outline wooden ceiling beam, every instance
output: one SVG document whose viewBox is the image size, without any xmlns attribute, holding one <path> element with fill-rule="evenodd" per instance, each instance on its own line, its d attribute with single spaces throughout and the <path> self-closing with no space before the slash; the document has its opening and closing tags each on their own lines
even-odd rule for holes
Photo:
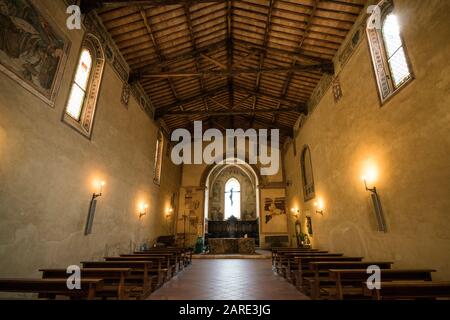
<svg viewBox="0 0 450 320">
<path fill-rule="evenodd" d="M 228 89 L 229 105 L 229 109 L 233 109 L 234 105 L 234 82 L 233 77 L 230 72 L 231 72 L 233 63 L 233 22 L 232 24 L 233 5 L 232 0 L 227 0 L 227 83 Z"/>
<path fill-rule="evenodd" d="M 324 73 L 331 73 L 333 70 L 333 63 L 320 63 L 308 65 L 298 65 L 290 67 L 266 68 L 231 69 L 230 71 L 226 70 L 210 70 L 212 69 L 201 71 L 175 71 L 148 72 L 140 75 L 140 79 L 152 78 L 156 78 L 199 77 L 229 77 L 227 78 L 248 74 L 276 74 L 291 73 L 313 71 L 318 71 Z M 258 85 L 256 89 L 258 89 Z"/>
<path fill-rule="evenodd" d="M 179 116 L 194 115 L 217 116 L 230 116 L 250 114 L 255 113 L 262 114 L 285 113 L 294 112 L 298 113 L 302 113 L 301 109 L 297 108 L 289 107 L 291 108 L 269 109 L 254 109 L 256 110 L 248 109 L 236 109 L 219 111 L 211 110 L 207 112 L 200 110 L 171 111 L 166 112 L 164 116 Z"/>
<path fill-rule="evenodd" d="M 166 113 L 172 109 L 177 108 L 184 105 L 200 100 L 215 96 L 220 93 L 224 92 L 228 89 L 227 86 L 223 86 L 206 92 L 189 98 L 183 99 L 169 105 L 163 106 L 161 107 L 156 110 L 155 118 L 157 119 L 163 117 Z"/>
<path fill-rule="evenodd" d="M 304 43 L 305 40 L 309 34 L 310 29 L 316 14 L 318 8 L 319 0 L 315 0 L 313 3 L 313 7 L 311 8 L 311 12 L 309 17 L 307 21 L 307 25 L 306 27 L 299 43 L 297 51 L 300 52 Z M 289 72 L 289 73 L 283 86 L 282 93 L 282 98 L 286 98 L 288 90 L 289 87 L 293 77 L 293 72 Z M 277 122 L 278 115 L 274 113 L 273 117 L 272 122 Z M 292 67 L 295 68 L 297 64 L 297 62 L 295 59 L 292 63 Z M 279 109 L 281 105 L 279 103 L 278 107 Z"/>
<path fill-rule="evenodd" d="M 273 54 L 288 57 L 299 60 L 307 60 L 315 62 L 331 62 L 331 60 L 323 59 L 313 56 L 302 53 L 298 53 L 287 50 L 276 48 L 266 47 L 265 49 L 263 46 L 255 44 L 254 43 L 239 39 L 235 39 L 234 41 L 236 45 L 239 45 L 251 51 L 253 50 L 264 51 L 269 54 Z"/>
<path fill-rule="evenodd" d="M 266 23 L 264 33 L 263 47 L 263 51 L 261 51 L 259 62 L 259 69 L 262 69 L 264 65 L 264 61 L 267 54 L 267 50 L 269 37 L 271 29 L 272 22 L 272 18 L 273 10 L 275 3 L 276 0 L 269 0 L 269 6 Z M 258 72 L 256 78 L 255 91 L 258 92 L 260 87 L 261 82 L 262 72 Z M 252 108 L 254 110 L 256 109 L 258 98 L 258 96 L 255 96 L 255 97 Z M 253 124 L 253 120 L 252 118 L 252 122 Z"/>
<path fill-rule="evenodd" d="M 152 7 L 172 5 L 180 5 L 200 3 L 216 3 L 223 2 L 223 0 L 133 0 L 129 1 L 117 0 L 118 1 L 110 0 L 81 0 L 80 8 L 82 9 L 82 13 L 87 13 L 93 10 L 98 9 L 115 9 L 123 7 L 144 7 L 142 8 Z"/>
<path fill-rule="evenodd" d="M 195 50 L 185 53 L 179 55 L 175 57 L 164 60 L 166 61 L 156 63 L 139 69 L 134 72 L 135 77 L 140 77 L 138 76 L 147 72 L 152 72 L 161 70 L 164 67 L 166 67 L 171 64 L 183 61 L 187 59 L 192 59 L 198 56 L 203 53 L 205 54 L 214 50 L 221 49 L 226 47 L 226 41 L 219 41 L 207 46 L 202 48 L 198 48 Z"/>
<path fill-rule="evenodd" d="M 259 91 L 251 90 L 247 88 L 240 86 L 235 86 L 236 90 L 241 91 L 245 93 L 253 96 L 267 98 L 272 100 L 276 102 L 281 102 L 282 104 L 296 108 L 298 108 L 302 110 L 302 112 L 306 112 L 307 108 L 306 104 L 300 103 L 299 102 L 280 97 L 275 96 L 270 94 Z"/>
</svg>

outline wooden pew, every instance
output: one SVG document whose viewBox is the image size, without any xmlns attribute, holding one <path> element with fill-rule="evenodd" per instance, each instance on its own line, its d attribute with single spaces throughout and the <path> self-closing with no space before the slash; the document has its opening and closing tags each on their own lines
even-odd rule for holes
<svg viewBox="0 0 450 320">
<path fill-rule="evenodd" d="M 282 275 L 288 279 L 291 278 L 295 280 L 295 275 L 292 274 L 292 272 L 296 272 L 298 265 L 296 262 L 296 257 L 342 257 L 343 255 L 342 253 L 338 253 L 316 252 L 301 252 L 303 253 L 295 252 L 289 252 L 287 253 L 283 253 L 278 256 L 275 270 Z"/>
<path fill-rule="evenodd" d="M 124 254 L 120 256 L 165 256 L 169 257 L 170 263 L 174 268 L 173 273 L 174 274 L 175 274 L 184 267 L 183 260 L 183 255 L 181 252 L 177 251 L 157 250 L 153 250 L 155 251 L 137 252 L 136 252 L 132 254 Z"/>
<path fill-rule="evenodd" d="M 81 273 L 81 279 L 104 279 L 104 284 L 102 288 L 96 291 L 96 297 L 109 298 L 115 298 L 121 300 L 127 300 L 131 291 L 133 290 L 135 286 L 129 287 L 126 286 L 126 279 L 130 276 L 131 268 L 105 268 L 101 269 L 97 268 L 98 269 L 80 269 Z M 69 276 L 66 269 L 41 269 L 38 271 L 42 272 L 42 279 L 59 279 L 68 278 Z"/>
<path fill-rule="evenodd" d="M 320 298 L 320 290 L 322 282 L 326 283 L 328 281 L 329 283 L 329 269 L 365 269 L 371 265 L 375 265 L 382 269 L 390 269 L 393 262 L 385 261 L 337 261 L 315 261 L 309 263 L 310 268 L 314 275 L 313 278 L 309 278 L 308 281 L 311 287 L 311 297 L 314 299 Z"/>
<path fill-rule="evenodd" d="M 329 289 L 325 289 L 331 297 L 332 296 L 338 300 L 342 300 L 346 297 L 351 297 L 362 298 L 364 295 L 364 287 L 366 286 L 366 282 L 370 274 L 367 273 L 367 269 L 329 269 L 329 276 L 331 281 L 335 281 L 335 288 L 331 290 Z M 387 282 L 403 280 L 432 281 L 432 273 L 437 270 L 426 269 L 422 270 L 418 269 L 417 270 L 401 269 L 380 269 L 381 282 Z"/>
<path fill-rule="evenodd" d="M 369 290 L 368 288 L 365 288 L 367 294 L 372 296 L 372 299 L 377 300 L 400 299 L 405 299 L 409 300 L 422 299 L 450 298 L 450 282 L 436 281 L 437 282 L 423 281 L 405 281 L 397 282 L 381 282 L 380 289 Z"/>
<path fill-rule="evenodd" d="M 144 298 L 148 296 L 152 291 L 152 278 L 157 277 L 151 275 L 150 272 L 153 262 L 149 261 L 84 261 L 80 263 L 84 266 L 82 267 L 87 269 L 94 268 L 128 268 L 132 269 L 128 278 L 127 279 L 127 283 L 136 283 L 136 289 L 131 292 L 130 296 L 134 297 L 138 299 Z"/>
<path fill-rule="evenodd" d="M 272 266 L 275 267 L 275 265 L 278 255 L 283 252 L 316 252 L 320 251 L 319 249 L 299 248 L 289 248 L 282 247 L 278 248 L 272 248 L 271 250 L 272 256 Z"/>
<path fill-rule="evenodd" d="M 162 267 L 167 269 L 167 280 L 168 280 L 181 270 L 180 263 L 181 257 L 173 252 L 156 252 L 152 253 L 129 254 L 121 254 L 120 257 L 131 258 L 135 257 L 138 258 L 146 258 L 151 259 L 152 257 L 156 259 L 161 258 L 165 260 L 162 263 Z"/>
<path fill-rule="evenodd" d="M 138 254 L 154 253 L 163 252 L 172 252 L 179 253 L 182 259 L 181 258 L 180 264 L 182 261 L 183 267 L 184 267 L 192 263 L 192 257 L 193 249 L 191 248 L 150 248 L 143 251 L 137 251 L 133 253 Z"/>
<path fill-rule="evenodd" d="M 31 293 L 36 293 L 43 297 L 50 299 L 54 299 L 58 296 L 64 296 L 77 299 L 85 299 L 92 300 L 96 295 L 97 290 L 100 290 L 103 285 L 103 279 L 81 279 L 80 283 L 81 285 L 81 289 L 70 290 L 67 286 L 67 279 L 12 279 L 0 279 L 0 292 Z"/>
<path fill-rule="evenodd" d="M 338 257 L 332 256 L 297 256 L 295 258 L 296 270 L 293 274 L 295 278 L 295 284 L 298 289 L 303 292 L 308 293 L 309 287 L 304 285 L 304 279 L 310 277 L 314 277 L 314 271 L 310 269 L 309 263 L 314 262 L 326 262 L 331 261 L 338 262 L 336 261 L 347 262 L 359 262 L 363 260 L 363 257 L 352 257 L 342 256 Z"/>
<path fill-rule="evenodd" d="M 129 261 L 147 261 L 152 262 L 154 267 L 150 268 L 148 271 L 149 274 L 157 278 L 153 277 L 153 282 L 152 284 L 154 289 L 158 288 L 164 284 L 164 282 L 169 280 L 171 276 L 170 273 L 170 265 L 168 257 L 159 255 L 157 256 L 131 256 L 109 257 L 104 257 L 105 261 L 120 261 L 124 262 Z"/>
</svg>

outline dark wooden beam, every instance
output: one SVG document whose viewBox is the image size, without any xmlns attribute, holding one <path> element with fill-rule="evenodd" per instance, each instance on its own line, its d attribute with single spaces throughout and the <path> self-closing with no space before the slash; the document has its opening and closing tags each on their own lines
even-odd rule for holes
<svg viewBox="0 0 450 320">
<path fill-rule="evenodd" d="M 151 78 L 175 78 L 180 77 L 184 78 L 189 77 L 201 77 L 205 78 L 212 77 L 225 77 L 230 78 L 248 74 L 255 74 L 259 75 L 264 74 L 276 74 L 291 73 L 312 71 L 327 72 L 332 72 L 335 66 L 331 63 L 328 62 L 324 63 L 319 63 L 308 65 L 298 65 L 282 68 L 258 68 L 238 69 L 224 70 L 184 71 L 171 71 L 149 72 L 140 75 L 140 79 Z M 256 91 L 258 89 L 257 85 Z"/>
<path fill-rule="evenodd" d="M 296 52 L 300 53 L 305 40 L 309 34 L 310 29 L 313 21 L 315 17 L 318 5 L 319 4 L 319 0 L 315 0 L 311 9 L 311 12 L 307 21 L 307 25 L 303 33 Z M 286 79 L 285 83 L 284 83 L 281 97 L 286 98 L 290 84 L 292 80 L 293 76 L 293 72 L 289 72 Z M 274 113 L 272 120 L 274 123 L 277 122 L 278 115 Z M 295 68 L 297 65 L 297 60 L 294 59 L 292 63 L 292 67 Z M 279 109 L 281 105 L 279 103 L 278 107 Z M 333 68 L 334 70 L 334 65 Z"/>
<path fill-rule="evenodd" d="M 157 119 L 162 117 L 170 110 L 193 102 L 211 97 L 213 97 L 218 94 L 222 92 L 224 92 L 228 89 L 227 86 L 222 86 L 204 93 L 188 98 L 180 100 L 172 104 L 164 106 L 161 107 L 156 110 L 155 118 Z"/>
<path fill-rule="evenodd" d="M 321 58 L 303 53 L 298 53 L 283 49 L 268 47 L 263 47 L 262 45 L 258 45 L 241 39 L 234 39 L 235 45 L 241 46 L 249 51 L 257 50 L 266 52 L 272 54 L 288 57 L 295 59 L 304 61 L 321 62 L 323 63 L 328 62 L 333 62 L 330 60 Z"/>
<path fill-rule="evenodd" d="M 302 113 L 303 111 L 302 109 L 290 107 L 291 108 L 267 109 L 254 109 L 256 110 L 248 109 L 236 109 L 219 111 L 215 111 L 211 110 L 207 112 L 200 110 L 171 111 L 167 111 L 164 116 L 179 116 L 194 115 L 217 116 L 230 116 L 250 114 L 254 113 L 263 114 L 286 113 L 291 112 Z"/>
<path fill-rule="evenodd" d="M 165 61 L 156 63 L 134 71 L 133 73 L 136 79 L 139 79 L 141 75 L 145 74 L 147 72 L 156 72 L 160 71 L 165 67 L 172 64 L 189 59 L 194 59 L 199 56 L 203 54 L 207 54 L 209 52 L 224 48 L 226 47 L 226 41 L 219 41 L 207 46 L 185 53 L 179 55 L 173 58 L 167 59 Z"/>
<path fill-rule="evenodd" d="M 118 0 L 83 0 L 80 2 L 96 4 L 92 6 L 85 7 L 90 10 L 99 9 L 101 8 L 112 9 L 124 7 L 144 7 L 142 8 L 153 7 L 171 5 L 180 5 L 200 3 L 206 3 L 223 2 L 223 0 L 132 0 L 128 1 Z"/>
<path fill-rule="evenodd" d="M 306 104 L 291 100 L 281 97 L 276 96 L 266 93 L 259 91 L 251 90 L 247 88 L 245 88 L 241 86 L 235 86 L 236 90 L 241 91 L 247 94 L 254 96 L 266 98 L 273 100 L 276 102 L 280 102 L 282 104 L 296 108 L 297 108 L 303 112 L 307 112 L 307 106 Z"/>
</svg>

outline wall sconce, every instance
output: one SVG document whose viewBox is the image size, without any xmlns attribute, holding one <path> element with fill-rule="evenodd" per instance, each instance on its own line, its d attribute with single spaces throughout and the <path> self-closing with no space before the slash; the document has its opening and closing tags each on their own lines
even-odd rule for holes
<svg viewBox="0 0 450 320">
<path fill-rule="evenodd" d="M 92 198 L 93 200 L 97 198 L 102 196 L 103 188 L 106 184 L 106 182 L 105 181 L 101 181 L 99 182 L 98 183 L 98 191 L 96 194 L 94 191 Z"/>
<path fill-rule="evenodd" d="M 316 213 L 321 214 L 323 217 L 324 211 L 324 203 L 322 199 L 317 199 L 319 200 L 315 202 L 314 205 L 316 208 Z"/>
<path fill-rule="evenodd" d="M 88 216 L 85 228 L 85 235 L 88 235 L 92 233 L 92 230 L 93 222 L 95 214 L 97 201 L 97 198 L 102 196 L 103 188 L 106 184 L 106 182 L 105 181 L 101 181 L 96 183 L 98 188 L 98 191 L 93 193 L 89 209 Z"/>
<path fill-rule="evenodd" d="M 166 210 L 166 216 L 165 214 L 166 219 L 169 219 L 171 216 L 173 212 L 173 208 L 170 208 Z"/>
<path fill-rule="evenodd" d="M 374 186 L 371 188 L 368 187 L 367 182 L 374 183 L 376 179 L 376 170 L 372 168 L 368 171 L 366 175 L 362 176 L 362 179 L 364 182 L 365 189 L 371 193 L 371 197 L 373 204 L 378 225 L 378 230 L 383 232 L 387 232 L 387 227 L 385 221 L 384 214 L 382 208 L 380 199 L 377 190 L 378 189 Z"/>
<path fill-rule="evenodd" d="M 146 215 L 147 214 L 148 204 L 144 203 L 142 203 L 141 205 L 140 203 L 139 210 L 139 219 L 140 219 Z"/>
<path fill-rule="evenodd" d="M 293 208 L 291 209 L 292 215 L 296 220 L 299 218 L 300 214 L 300 210 L 295 208 Z"/>
</svg>

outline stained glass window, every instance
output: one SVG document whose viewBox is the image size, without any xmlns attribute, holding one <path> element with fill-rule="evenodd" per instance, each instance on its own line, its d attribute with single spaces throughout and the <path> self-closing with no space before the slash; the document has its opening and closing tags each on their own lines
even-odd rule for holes
<svg viewBox="0 0 450 320">
<path fill-rule="evenodd" d="M 390 69 L 394 87 L 397 88 L 410 79 L 411 75 L 403 46 L 402 40 L 400 36 L 400 28 L 397 16 L 390 12 L 386 17 L 383 23 L 382 34 L 385 46 L 387 59 Z"/>
<path fill-rule="evenodd" d="M 66 109 L 66 113 L 71 117 L 77 121 L 80 121 L 89 81 L 92 68 L 92 64 L 93 60 L 90 51 L 84 48 L 81 54 L 76 72 L 69 99 Z"/>
<path fill-rule="evenodd" d="M 240 220 L 241 214 L 241 205 L 240 196 L 241 198 L 240 192 L 241 192 L 240 188 L 240 184 L 237 179 L 231 178 L 226 182 L 225 187 L 225 212 L 224 216 L 225 220 L 229 219 L 232 215 Z"/>
</svg>

